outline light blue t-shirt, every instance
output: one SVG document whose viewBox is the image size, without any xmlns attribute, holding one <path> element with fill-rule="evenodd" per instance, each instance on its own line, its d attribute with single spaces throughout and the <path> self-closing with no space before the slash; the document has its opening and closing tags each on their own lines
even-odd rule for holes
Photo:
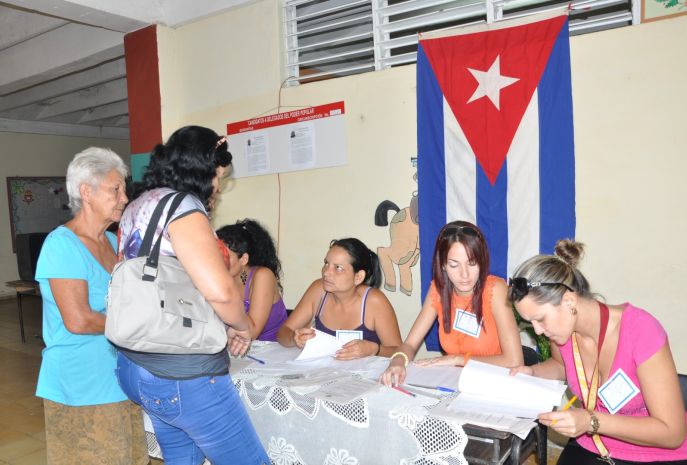
<svg viewBox="0 0 687 465">
<path fill-rule="evenodd" d="M 36 279 L 39 283 L 43 301 L 43 337 L 47 348 L 43 350 L 36 395 L 49 400 L 71 406 L 95 405 L 123 401 L 127 398 L 120 388 L 115 377 L 116 358 L 114 349 L 103 334 L 74 334 L 67 330 L 50 288 L 49 279 L 55 278 L 85 280 L 88 284 L 89 305 L 93 311 L 104 313 L 106 309 L 106 298 L 110 275 L 101 265 L 73 232 L 65 226 L 60 226 L 48 235 L 43 245 L 37 264 Z M 115 251 L 116 239 L 114 234 L 105 232 Z"/>
</svg>

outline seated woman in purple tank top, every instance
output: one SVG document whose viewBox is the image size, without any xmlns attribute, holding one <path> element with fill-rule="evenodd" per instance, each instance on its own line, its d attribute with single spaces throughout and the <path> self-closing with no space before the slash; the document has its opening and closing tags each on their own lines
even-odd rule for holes
<svg viewBox="0 0 687 465">
<path fill-rule="evenodd" d="M 337 330 L 356 331 L 361 338 L 347 342 L 336 354 L 337 359 L 348 360 L 377 355 L 390 356 L 402 342 L 398 324 L 394 310 L 385 295 L 378 289 L 381 283 L 381 274 L 377 255 L 358 239 L 346 238 L 332 241 L 321 272 L 323 276 L 311 284 L 292 313 L 279 330 L 277 340 L 285 347 L 297 346 L 301 348 L 316 334 L 310 323 L 315 319 L 315 329 L 334 335 Z"/>
<path fill-rule="evenodd" d="M 227 246 L 229 250 L 229 271 L 236 281 L 239 288 L 243 290 L 244 304 L 250 325 L 251 334 L 254 339 L 266 341 L 276 341 L 277 331 L 287 317 L 286 308 L 282 298 L 282 289 L 280 281 L 281 265 L 276 253 L 276 248 L 269 234 L 257 221 L 250 219 L 245 219 L 233 225 L 228 225 L 217 230 L 217 235 Z"/>
</svg>

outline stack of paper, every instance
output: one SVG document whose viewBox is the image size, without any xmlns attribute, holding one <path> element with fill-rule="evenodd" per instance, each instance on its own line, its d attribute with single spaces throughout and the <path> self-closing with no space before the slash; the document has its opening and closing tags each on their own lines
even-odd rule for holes
<svg viewBox="0 0 687 465">
<path fill-rule="evenodd" d="M 520 418 L 535 419 L 539 413 L 550 411 L 555 407 L 559 405 L 566 386 L 559 381 L 542 379 L 522 374 L 513 376 L 509 374 L 509 369 L 472 360 L 463 368 L 458 385 L 460 393 L 450 404 L 449 409 L 458 412 L 474 412 Z"/>
</svg>

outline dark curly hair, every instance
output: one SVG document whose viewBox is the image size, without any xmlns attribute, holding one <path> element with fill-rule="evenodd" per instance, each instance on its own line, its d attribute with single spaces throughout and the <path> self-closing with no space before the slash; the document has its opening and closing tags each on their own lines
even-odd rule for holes
<svg viewBox="0 0 687 465">
<path fill-rule="evenodd" d="M 379 288 L 382 281 L 381 271 L 377 254 L 369 249 L 363 242 L 356 238 L 333 239 L 330 244 L 330 248 L 335 246 L 343 248 L 351 258 L 351 265 L 356 273 L 362 269 L 365 273 L 365 278 L 363 283 L 375 288 Z"/>
<path fill-rule="evenodd" d="M 216 231 L 217 235 L 227 246 L 231 250 L 240 257 L 246 253 L 249 253 L 248 266 L 262 266 L 271 270 L 277 281 L 280 290 L 282 290 L 281 279 L 282 270 L 280 261 L 277 255 L 276 248 L 270 235 L 266 229 L 254 219 L 244 219 L 232 225 L 227 225 L 220 228 Z"/>
<path fill-rule="evenodd" d="M 232 156 L 228 149 L 227 142 L 211 129 L 198 126 L 185 126 L 174 132 L 164 144 L 158 144 L 151 153 L 150 162 L 143 177 L 143 181 L 135 187 L 135 196 L 145 191 L 157 188 L 165 187 L 192 194 L 202 201 L 206 208 L 209 208 L 209 201 L 213 192 L 212 181 L 216 174 L 216 170 L 218 166 L 226 167 L 231 164 Z"/>
</svg>

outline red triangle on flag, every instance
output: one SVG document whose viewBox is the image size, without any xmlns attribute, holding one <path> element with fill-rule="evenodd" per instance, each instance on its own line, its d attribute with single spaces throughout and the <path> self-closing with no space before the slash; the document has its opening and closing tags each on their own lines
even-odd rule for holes
<svg viewBox="0 0 687 465">
<path fill-rule="evenodd" d="M 567 17 L 563 15 L 554 18 L 517 26 L 461 35 L 421 40 L 420 43 L 431 65 L 446 100 L 490 182 L 494 184 L 504 162 L 511 143 L 545 68 L 554 44 Z"/>
</svg>

